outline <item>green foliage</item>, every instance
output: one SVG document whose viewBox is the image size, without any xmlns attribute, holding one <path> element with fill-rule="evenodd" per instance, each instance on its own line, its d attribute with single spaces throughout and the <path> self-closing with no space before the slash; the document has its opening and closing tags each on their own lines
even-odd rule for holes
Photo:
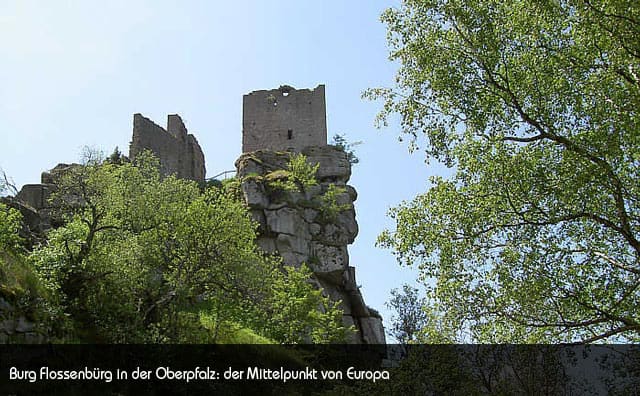
<svg viewBox="0 0 640 396">
<path fill-rule="evenodd" d="M 206 311 L 200 312 L 200 322 L 209 334 L 215 334 L 216 336 L 214 340 L 209 340 L 221 344 L 273 344 L 274 340 L 262 336 L 256 333 L 252 330 L 232 322 L 224 322 L 220 323 L 215 316 L 211 315 Z"/>
<path fill-rule="evenodd" d="M 208 179 L 210 180 L 206 180 L 200 184 L 200 187 L 202 191 L 203 191 L 209 188 L 222 188 L 223 186 L 223 182 L 219 180 L 215 179 Z"/>
<path fill-rule="evenodd" d="M 267 329 L 267 333 L 273 338 L 289 344 L 308 343 L 337 343 L 344 342 L 349 334 L 353 332 L 354 328 L 347 328 L 342 325 L 342 312 L 339 308 L 339 302 L 333 302 L 308 282 L 311 272 L 304 264 L 301 268 L 285 267 L 286 276 L 277 276 L 272 282 L 273 293 L 270 301 L 272 321 L 272 325 Z"/>
<path fill-rule="evenodd" d="M 353 165 L 359 163 L 359 159 L 355 153 L 354 147 L 359 145 L 363 143 L 362 141 L 358 141 L 350 143 L 343 134 L 337 134 L 333 136 L 331 145 L 335 146 L 346 153 L 349 163 Z"/>
<path fill-rule="evenodd" d="M 59 306 L 54 299 L 52 299 L 44 281 L 40 278 L 24 255 L 25 251 L 21 245 L 23 241 L 19 234 L 22 227 L 22 217 L 19 211 L 0 202 L 0 298 L 12 305 L 14 315 L 23 315 L 36 324 L 35 331 L 53 340 L 64 340 L 67 322 Z"/>
<path fill-rule="evenodd" d="M 33 331 L 40 334 L 50 341 L 67 341 L 68 327 L 69 323 L 61 308 L 51 296 L 44 283 L 24 256 L 18 253 L 0 249 L 0 298 L 10 304 L 14 310 L 5 313 L 8 320 L 12 314 L 14 318 L 23 316 L 36 325 Z M 21 343 L 25 340 L 17 340 Z"/>
<path fill-rule="evenodd" d="M 411 149 L 423 148 L 428 157 L 455 167 L 455 176 L 448 180 L 434 177 L 429 191 L 390 211 L 398 226 L 380 235 L 379 244 L 395 251 L 401 263 L 419 266 L 436 322 L 464 338 L 458 340 L 487 342 L 632 341 L 640 340 L 640 319 L 637 308 L 640 303 L 640 188 L 638 184 L 640 151 L 639 117 L 640 87 L 637 42 L 640 11 L 638 4 L 620 0 L 559 2 L 555 1 L 407 1 L 401 7 L 384 12 L 383 21 L 388 25 L 392 59 L 401 63 L 396 87 L 369 90 L 364 96 L 385 99 L 378 121 L 383 124 L 391 113 L 400 113 L 403 132 L 409 136 Z"/>
<path fill-rule="evenodd" d="M 320 213 L 324 222 L 334 222 L 337 218 L 338 214 L 344 210 L 348 210 L 352 208 L 351 204 L 343 203 L 339 203 L 339 196 L 346 193 L 346 189 L 338 186 L 332 183 L 328 186 L 327 190 L 320 198 L 321 204 L 319 205 Z"/>
<path fill-rule="evenodd" d="M 112 164 L 118 165 L 122 164 L 125 158 L 118 148 L 118 146 L 116 146 L 114 150 L 110 156 L 106 159 L 106 161 Z"/>
<path fill-rule="evenodd" d="M 0 251 L 5 250 L 16 250 L 22 240 L 19 235 L 21 227 L 22 216 L 18 210 L 9 207 L 3 203 L 0 202 Z"/>
<path fill-rule="evenodd" d="M 405 344 L 412 343 L 420 341 L 418 337 L 420 332 L 427 327 L 428 321 L 427 313 L 423 309 L 426 301 L 422 298 L 420 298 L 418 289 L 405 284 L 401 291 L 397 289 L 391 290 L 391 297 L 390 301 L 386 303 L 387 307 L 395 311 L 395 315 L 391 319 L 391 327 L 388 332 L 400 343 Z"/>
<path fill-rule="evenodd" d="M 313 165 L 309 164 L 305 155 L 301 154 L 292 154 L 287 165 L 287 170 L 277 170 L 266 175 L 265 179 L 271 188 L 288 192 L 302 192 L 312 186 L 318 185 L 315 176 L 320 164 Z"/>
<path fill-rule="evenodd" d="M 11 301 L 18 301 L 24 297 L 27 301 L 41 294 L 43 290 L 41 286 L 38 278 L 20 256 L 15 254 L 4 251 L 0 251 L 0 262 L 3 264 L 0 267 L 0 296 Z M 28 306 L 32 304 L 21 304 Z"/>
<path fill-rule="evenodd" d="M 240 181 L 237 177 L 231 177 L 233 178 L 226 179 L 222 181 L 222 189 L 231 195 L 235 200 L 239 201 L 243 201 L 243 194 Z"/>
<path fill-rule="evenodd" d="M 336 340 L 336 332 L 343 330 L 339 321 L 334 321 L 337 309 L 318 296 L 307 283 L 309 272 L 282 271 L 279 260 L 262 254 L 254 244 L 256 227 L 243 202 L 237 198 L 237 183 L 227 182 L 221 187 L 208 188 L 202 194 L 196 182 L 160 176 L 158 161 L 148 153 L 137 155 L 136 162 L 117 165 L 93 160 L 63 176 L 56 198 L 68 221 L 65 225 L 49 233 L 47 243 L 34 251 L 30 258 L 55 300 L 62 304 L 75 323 L 78 339 L 94 342 L 158 342 L 191 343 L 230 342 L 251 339 L 256 342 L 304 342 L 303 335 L 286 330 L 292 321 L 299 320 L 311 342 L 327 342 Z M 281 308 L 290 297 L 274 284 L 293 292 L 308 293 L 309 304 L 284 313 Z M 326 304 L 326 314 L 317 310 Z M 306 298 L 296 293 L 295 298 Z"/>
</svg>

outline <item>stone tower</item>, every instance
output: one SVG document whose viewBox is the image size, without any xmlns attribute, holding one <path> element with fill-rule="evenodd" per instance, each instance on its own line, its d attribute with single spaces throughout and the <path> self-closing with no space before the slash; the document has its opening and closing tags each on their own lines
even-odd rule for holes
<svg viewBox="0 0 640 396">
<path fill-rule="evenodd" d="M 255 91 L 243 96 L 243 131 L 242 152 L 250 152 L 262 149 L 276 151 L 290 151 L 299 152 L 307 146 L 323 146 L 327 144 L 326 106 L 325 99 L 325 85 L 319 85 L 314 89 L 296 89 L 290 86 L 284 85 L 277 89 Z"/>
<path fill-rule="evenodd" d="M 205 177 L 205 164 L 204 155 L 196 139 L 192 134 L 188 134 L 187 130 L 180 116 L 176 114 L 168 115 L 167 126 L 166 130 L 147 118 L 139 114 L 134 114 L 133 125 L 133 136 L 130 145 L 129 158 L 135 159 L 136 155 L 146 149 L 152 151 L 160 161 L 161 171 L 164 175 L 174 174 L 178 177 L 203 182 Z"/>
</svg>

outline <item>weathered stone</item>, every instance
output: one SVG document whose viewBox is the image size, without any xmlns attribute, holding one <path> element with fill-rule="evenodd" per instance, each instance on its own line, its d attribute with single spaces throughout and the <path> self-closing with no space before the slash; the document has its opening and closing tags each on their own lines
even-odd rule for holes
<svg viewBox="0 0 640 396">
<path fill-rule="evenodd" d="M 251 209 L 250 212 L 251 218 L 261 227 L 266 227 L 266 218 L 262 209 Z"/>
<path fill-rule="evenodd" d="M 306 239 L 310 239 L 310 235 L 306 224 L 302 219 L 297 210 L 287 207 L 273 211 L 269 210 L 265 211 L 266 221 L 270 232 L 277 233 L 282 233 L 297 236 Z"/>
<path fill-rule="evenodd" d="M 41 172 L 41 184 L 51 184 L 55 185 L 59 184 L 62 178 L 66 175 L 75 170 L 80 169 L 83 165 L 76 163 L 67 164 L 65 163 L 58 163 L 55 167 L 47 171 Z"/>
<path fill-rule="evenodd" d="M 313 90 L 305 89 L 298 89 L 288 86 L 282 86 L 278 89 L 254 91 L 243 96 L 243 133 L 242 152 L 249 152 L 259 150 L 265 150 L 281 151 L 285 150 L 298 152 L 308 146 L 327 145 L 327 138 L 325 92 L 325 85 L 320 85 Z"/>
<path fill-rule="evenodd" d="M 281 202 L 277 202 L 277 203 L 270 202 L 266 208 L 267 209 L 272 211 L 284 208 L 288 206 L 287 202 L 283 202 L 285 201 Z"/>
<path fill-rule="evenodd" d="M 365 343 L 370 344 L 385 344 L 385 339 L 384 328 L 382 323 L 382 319 L 377 317 L 368 317 L 364 318 L 360 318 L 359 321 L 363 339 Z"/>
<path fill-rule="evenodd" d="M 322 182 L 347 182 L 351 175 L 351 165 L 348 160 L 347 155 L 344 151 L 332 146 L 312 146 L 303 150 L 302 153 L 307 156 L 307 161 L 312 164 L 320 164 L 318 171 L 316 175 L 317 179 Z"/>
<path fill-rule="evenodd" d="M 257 242 L 263 250 L 271 252 L 276 249 L 286 265 L 298 266 L 305 261 L 313 273 L 312 283 L 333 301 L 340 301 L 339 306 L 344 313 L 343 322 L 346 326 L 353 326 L 359 331 L 347 342 L 356 343 L 371 343 L 384 342 L 384 330 L 376 312 L 367 307 L 355 281 L 355 271 L 349 264 L 347 245 L 353 242 L 359 232 L 353 204 L 358 194 L 353 187 L 346 184 L 351 174 L 351 166 L 345 152 L 335 147 L 327 146 L 323 132 L 308 128 L 312 140 L 320 138 L 317 142 L 310 142 L 305 135 L 299 135 L 299 128 L 290 126 L 305 120 L 324 118 L 324 112 L 309 115 L 306 108 L 291 106 L 298 99 L 301 92 L 286 87 L 273 91 L 258 91 L 245 96 L 243 124 L 243 154 L 236 162 L 238 177 L 262 183 L 266 204 L 262 202 L 258 204 L 264 211 L 266 226 Z M 272 191 L 270 180 L 288 176 L 286 172 L 292 151 L 304 154 L 310 164 L 320 164 L 316 177 L 318 184 L 307 188 L 302 192 Z M 345 191 L 336 195 L 336 204 L 350 209 L 340 211 L 335 215 L 322 210 L 326 203 L 322 196 L 334 184 Z M 249 197 L 250 205 L 254 205 L 257 200 Z M 287 150 L 291 152 L 277 152 L 272 150 Z M 283 120 L 294 123 L 281 124 Z"/>
<path fill-rule="evenodd" d="M 309 251 L 309 240 L 297 236 L 285 234 L 279 234 L 276 239 L 276 245 L 278 252 L 282 253 L 287 252 L 291 252 L 298 253 L 301 255 L 307 255 Z"/>
<path fill-rule="evenodd" d="M 345 327 L 349 327 L 352 326 L 356 327 L 356 323 L 352 316 L 345 313 L 342 318 L 342 322 Z"/>
<path fill-rule="evenodd" d="M 277 170 L 286 169 L 290 157 L 290 153 L 269 151 L 265 150 L 260 150 L 251 152 L 244 153 L 236 160 L 235 164 L 237 171 L 237 175 L 242 178 L 249 176 L 254 176 L 258 175 L 263 176 L 268 173 Z"/>
<path fill-rule="evenodd" d="M 271 232 L 280 233 L 284 233 L 293 235 L 295 233 L 296 225 L 296 221 L 299 217 L 297 211 L 287 207 L 277 210 L 269 210 L 265 211 L 265 214 L 268 227 Z"/>
<path fill-rule="evenodd" d="M 297 268 L 301 266 L 302 264 L 307 262 L 307 256 L 291 251 L 286 251 L 288 252 L 279 253 L 283 260 L 283 263 L 286 265 L 292 266 Z"/>
<path fill-rule="evenodd" d="M 244 178 L 248 176 L 258 175 L 262 175 L 266 172 L 260 160 L 249 154 L 240 157 L 235 163 L 237 173 L 239 177 Z"/>
<path fill-rule="evenodd" d="M 305 196 L 307 200 L 311 200 L 315 197 L 321 195 L 323 191 L 323 187 L 320 185 L 309 186 L 305 191 Z"/>
<path fill-rule="evenodd" d="M 322 228 L 319 224 L 313 223 L 309 225 L 309 230 L 311 235 L 314 236 L 319 235 L 322 229 Z"/>
<path fill-rule="evenodd" d="M 352 316 L 346 314 L 342 316 L 342 324 L 347 328 L 351 327 L 356 330 L 360 329 L 355 320 Z M 345 343 L 356 344 L 361 344 L 362 342 L 361 332 L 355 332 L 350 334 Z"/>
<path fill-rule="evenodd" d="M 267 237 L 258 237 L 256 241 L 257 245 L 259 246 L 262 251 L 269 253 L 273 253 L 277 252 L 276 243 L 275 244 L 275 239 Z"/>
<path fill-rule="evenodd" d="M 346 232 L 343 228 L 339 227 L 332 223 L 324 225 L 321 232 L 316 239 L 326 245 L 335 246 L 343 246 L 352 243 L 355 237 Z"/>
<path fill-rule="evenodd" d="M 352 200 L 350 195 L 346 192 L 342 193 L 335 196 L 336 204 L 339 205 L 350 205 L 352 204 Z"/>
<path fill-rule="evenodd" d="M 328 280 L 334 283 L 340 283 L 342 279 L 342 275 L 348 265 L 348 255 L 346 247 L 334 247 L 321 244 L 314 242 L 311 246 L 311 255 L 314 259 L 310 261 L 309 265 L 313 272 L 319 276 Z"/>
<path fill-rule="evenodd" d="M 295 205 L 299 203 L 300 201 L 305 200 L 305 195 L 302 193 L 294 191 L 289 191 L 291 192 L 285 192 L 284 194 L 284 198 L 283 200 L 287 202 L 290 205 Z"/>
<path fill-rule="evenodd" d="M 348 294 L 328 281 L 324 279 L 319 284 L 319 286 L 329 298 L 333 301 L 340 301 L 340 307 L 345 315 L 352 315 L 350 302 Z"/>
<path fill-rule="evenodd" d="M 343 275 L 343 281 L 344 289 L 347 291 L 357 291 L 358 289 L 355 276 L 355 268 L 351 266 L 349 266 L 346 270 Z"/>
<path fill-rule="evenodd" d="M 357 223 L 355 219 L 355 212 L 352 208 L 351 210 L 342 211 L 337 215 L 336 223 L 341 230 L 345 233 L 349 244 L 353 243 L 358 233 L 358 227 Z"/>
<path fill-rule="evenodd" d="M 343 188 L 345 188 L 350 197 L 352 202 L 356 201 L 358 196 L 357 191 L 353 186 L 347 185 Z"/>
<path fill-rule="evenodd" d="M 358 288 L 354 291 L 349 291 L 349 299 L 351 304 L 353 316 L 358 317 L 369 317 L 370 313 L 367 306 L 364 301 L 363 297 Z"/>
<path fill-rule="evenodd" d="M 49 201 L 51 197 L 51 195 L 56 189 L 55 185 L 51 184 L 24 184 L 16 196 L 17 200 L 28 205 L 33 209 L 38 210 L 50 207 Z"/>
<path fill-rule="evenodd" d="M 247 180 L 241 184 L 241 187 L 243 194 L 245 202 L 249 207 L 256 208 L 265 208 L 269 204 L 269 200 L 266 196 L 263 185 L 254 180 Z"/>
<path fill-rule="evenodd" d="M 303 219 L 309 223 L 312 223 L 316 218 L 318 215 L 318 211 L 313 209 L 307 208 L 302 211 Z"/>
</svg>

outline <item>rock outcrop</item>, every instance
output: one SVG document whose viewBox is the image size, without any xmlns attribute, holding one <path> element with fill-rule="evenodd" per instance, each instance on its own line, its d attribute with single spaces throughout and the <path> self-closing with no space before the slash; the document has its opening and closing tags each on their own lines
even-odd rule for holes
<svg viewBox="0 0 640 396">
<path fill-rule="evenodd" d="M 20 312 L 15 306 L 6 300 L 0 294 L 0 344 L 36 344 L 48 342 L 48 336 L 44 330 L 42 325 L 28 318 L 25 314 Z"/>
<path fill-rule="evenodd" d="M 273 187 L 273 182 L 284 176 L 290 156 L 289 152 L 257 151 L 244 154 L 235 162 L 245 200 L 259 226 L 258 244 L 264 251 L 280 255 L 285 264 L 298 267 L 304 262 L 313 272 L 317 286 L 335 301 L 340 301 L 344 312 L 343 321 L 346 325 L 354 325 L 358 331 L 351 343 L 385 343 L 381 316 L 366 305 L 356 283 L 354 266 L 350 266 L 347 245 L 352 244 L 358 232 L 353 203 L 357 197 L 356 190 L 347 184 L 351 174 L 351 166 L 344 152 L 332 146 L 313 146 L 301 150 L 310 164 L 320 164 L 316 176 L 318 184 L 299 191 L 287 191 Z M 330 204 L 327 199 L 330 189 L 334 193 Z"/>
</svg>

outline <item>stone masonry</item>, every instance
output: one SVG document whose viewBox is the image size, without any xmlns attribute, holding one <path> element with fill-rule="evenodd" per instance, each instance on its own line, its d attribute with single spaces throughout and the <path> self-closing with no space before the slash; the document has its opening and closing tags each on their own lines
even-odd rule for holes
<svg viewBox="0 0 640 396">
<path fill-rule="evenodd" d="M 322 146 L 327 144 L 326 106 L 325 101 L 325 85 L 320 85 L 313 90 L 305 89 L 297 89 L 284 85 L 277 89 L 255 91 L 243 96 L 243 129 L 242 152 L 249 152 L 257 150 L 290 151 L 299 152 L 307 146 Z"/>
<path fill-rule="evenodd" d="M 146 149 L 151 151 L 159 158 L 163 175 L 175 174 L 179 177 L 200 182 L 204 181 L 205 175 L 205 162 L 203 153 L 196 139 L 192 134 L 188 134 L 187 130 L 181 118 L 176 114 L 168 116 L 167 126 L 166 130 L 147 118 L 138 113 L 134 115 L 133 124 L 133 136 L 130 145 L 129 158 L 133 160 L 141 152 Z"/>
<path fill-rule="evenodd" d="M 31 232 L 41 233 L 53 226 L 61 224 L 62 219 L 58 218 L 52 218 L 54 206 L 50 201 L 53 193 L 57 191 L 57 186 L 63 175 L 73 169 L 82 165 L 76 164 L 66 164 L 60 163 L 50 170 L 41 173 L 41 183 L 35 184 L 25 184 L 18 193 L 13 204 L 15 208 L 20 210 L 26 224 Z"/>
</svg>

